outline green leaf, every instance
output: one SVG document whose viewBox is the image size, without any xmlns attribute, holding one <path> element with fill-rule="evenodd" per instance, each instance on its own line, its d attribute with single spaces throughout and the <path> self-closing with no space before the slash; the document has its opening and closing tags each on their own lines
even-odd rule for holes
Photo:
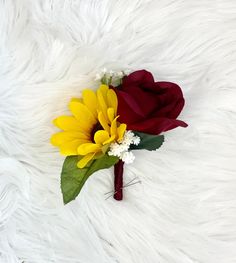
<svg viewBox="0 0 236 263">
<path fill-rule="evenodd" d="M 102 157 L 91 162 L 89 166 L 81 169 L 77 167 L 77 162 L 83 157 L 79 156 L 67 156 L 64 162 L 61 174 L 61 189 L 62 191 L 64 204 L 66 204 L 75 199 L 80 192 L 84 184 L 90 175 L 99 170 L 102 169 L 108 168 L 112 166 L 119 161 L 118 157 L 103 155 Z"/>
<path fill-rule="evenodd" d="M 164 141 L 164 136 L 162 135 L 152 135 L 135 131 L 133 131 L 134 134 L 140 137 L 140 144 L 138 145 L 131 145 L 130 148 L 132 150 L 146 149 L 147 150 L 152 151 L 157 149 L 160 148 Z"/>
</svg>

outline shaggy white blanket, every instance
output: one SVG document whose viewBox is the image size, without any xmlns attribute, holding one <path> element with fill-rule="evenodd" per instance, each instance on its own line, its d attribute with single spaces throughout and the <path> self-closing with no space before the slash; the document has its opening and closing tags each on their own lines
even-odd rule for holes
<svg viewBox="0 0 236 263">
<path fill-rule="evenodd" d="M 236 74 L 236 0 L 154 0 L 150 1 L 132 0 L 0 0 L 0 239 L 0 262 L 51 263 L 236 263 Z M 187 103 L 180 117 L 190 125 L 187 129 L 179 128 L 167 133 L 164 145 L 156 152 L 139 151 L 133 164 L 125 167 L 125 183 L 137 176 L 143 182 L 124 189 L 124 201 L 118 202 L 112 198 L 105 200 L 105 193 L 113 189 L 113 176 L 112 169 L 98 172 L 91 177 L 76 200 L 64 207 L 60 190 L 60 172 L 64 157 L 60 156 L 57 149 L 50 145 L 49 138 L 57 129 L 50 123 L 53 118 L 67 112 L 67 103 L 72 96 L 80 96 L 82 89 L 86 87 L 96 88 L 94 75 L 104 67 L 114 70 L 125 69 L 135 70 L 144 68 L 153 72 L 156 79 L 177 82 L 183 89 Z"/>
</svg>

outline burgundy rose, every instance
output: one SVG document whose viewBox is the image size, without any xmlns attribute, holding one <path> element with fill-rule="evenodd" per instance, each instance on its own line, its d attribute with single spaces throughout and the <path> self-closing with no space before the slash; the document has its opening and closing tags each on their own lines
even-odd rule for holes
<svg viewBox="0 0 236 263">
<path fill-rule="evenodd" d="M 119 122 L 127 124 L 127 129 L 157 135 L 161 133 L 175 128 L 179 126 L 183 127 L 187 127 L 187 123 L 176 119 L 183 108 L 185 102 L 183 96 L 181 89 L 177 84 L 169 82 L 155 82 L 151 73 L 145 70 L 140 70 L 134 72 L 129 75 L 124 77 L 121 85 L 115 89 L 118 97 L 118 108 Z"/>
</svg>

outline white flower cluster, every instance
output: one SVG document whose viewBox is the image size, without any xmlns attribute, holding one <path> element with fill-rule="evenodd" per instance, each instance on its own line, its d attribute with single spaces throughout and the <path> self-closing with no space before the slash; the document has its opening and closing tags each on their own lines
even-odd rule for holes
<svg viewBox="0 0 236 263">
<path fill-rule="evenodd" d="M 106 80 L 115 79 L 122 79 L 124 76 L 129 74 L 130 72 L 129 70 L 119 71 L 120 72 L 115 72 L 112 70 L 108 70 L 105 68 L 103 68 L 101 72 L 96 74 L 95 79 L 96 80 L 101 80 L 105 78 Z"/>
<path fill-rule="evenodd" d="M 136 136 L 132 131 L 126 131 L 122 140 L 120 143 L 112 143 L 110 146 L 110 150 L 108 153 L 108 155 L 112 156 L 116 156 L 118 157 L 124 162 L 128 164 L 133 162 L 135 158 L 134 154 L 128 150 L 131 144 L 138 145 L 140 142 L 140 137 Z"/>
</svg>

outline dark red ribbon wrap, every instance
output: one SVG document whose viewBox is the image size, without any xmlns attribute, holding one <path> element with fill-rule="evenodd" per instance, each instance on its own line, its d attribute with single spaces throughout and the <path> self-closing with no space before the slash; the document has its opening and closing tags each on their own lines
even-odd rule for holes
<svg viewBox="0 0 236 263">
<path fill-rule="evenodd" d="M 123 178 L 124 162 L 121 160 L 119 160 L 114 166 L 114 199 L 118 200 L 119 201 L 123 199 Z"/>
</svg>

